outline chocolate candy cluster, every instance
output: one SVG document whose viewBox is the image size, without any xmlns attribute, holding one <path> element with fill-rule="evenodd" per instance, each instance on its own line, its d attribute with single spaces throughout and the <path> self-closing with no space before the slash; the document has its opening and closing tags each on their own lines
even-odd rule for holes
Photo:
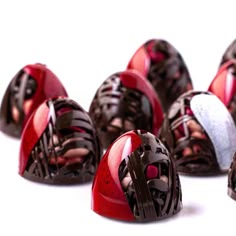
<svg viewBox="0 0 236 236">
<path fill-rule="evenodd" d="M 178 213 L 182 208 L 182 191 L 179 174 L 194 176 L 204 176 L 224 174 L 228 173 L 228 195 L 236 200 L 236 130 L 235 126 L 236 118 L 236 74 L 235 41 L 228 47 L 220 63 L 219 69 L 206 91 L 194 90 L 192 80 L 186 64 L 182 56 L 172 44 L 162 39 L 152 39 L 143 43 L 132 56 L 124 69 L 110 74 L 97 89 L 91 101 L 88 111 L 70 97 L 59 78 L 46 66 L 38 63 L 24 66 L 11 80 L 2 99 L 0 114 L 0 130 L 7 135 L 20 139 L 19 170 L 19 175 L 29 180 L 47 184 L 64 185 L 92 182 L 92 210 L 100 215 L 118 220 L 143 222 L 154 221 L 170 217 Z"/>
</svg>

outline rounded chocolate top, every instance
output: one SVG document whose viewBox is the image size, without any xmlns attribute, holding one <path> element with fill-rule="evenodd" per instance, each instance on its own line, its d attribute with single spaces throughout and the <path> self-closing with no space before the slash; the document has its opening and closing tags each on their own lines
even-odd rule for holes
<svg viewBox="0 0 236 236">
<path fill-rule="evenodd" d="M 67 93 L 64 87 L 58 78 L 44 65 L 37 63 L 38 64 L 27 65 L 20 70 L 14 77 L 9 84 L 4 95 L 1 106 L 0 115 L 0 130 L 9 135 L 15 137 L 20 138 L 24 127 L 33 111 L 46 99 L 56 96 L 67 96 Z"/>
<path fill-rule="evenodd" d="M 151 132 L 157 135 L 163 119 L 163 113 L 158 99 L 150 83 L 142 76 L 134 71 L 128 70 L 112 74 L 106 79 L 98 89 L 92 101 L 89 109 L 89 113 L 94 123 L 96 129 L 103 149 L 105 149 L 117 138 L 122 134 L 130 130 L 137 129 L 143 129 Z"/>
<path fill-rule="evenodd" d="M 134 54 L 128 64 L 127 69 L 134 69 L 138 71 L 146 77 L 151 83 L 153 85 L 162 105 L 163 110 L 166 112 L 170 106 L 181 94 L 185 92 L 193 89 L 192 81 L 187 67 L 182 56 L 173 45 L 171 45 L 168 41 L 160 39 L 151 39 L 144 43 Z"/>
</svg>

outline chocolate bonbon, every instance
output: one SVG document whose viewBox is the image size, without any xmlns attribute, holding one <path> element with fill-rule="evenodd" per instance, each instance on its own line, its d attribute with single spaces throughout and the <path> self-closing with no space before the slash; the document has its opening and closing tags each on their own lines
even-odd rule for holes
<svg viewBox="0 0 236 236">
<path fill-rule="evenodd" d="M 23 129 L 29 118 L 35 109 L 46 99 L 56 96 L 67 96 L 67 93 L 63 85 L 56 75 L 45 65 L 38 63 L 34 64 L 30 64 L 23 67 L 14 77 L 10 82 L 6 90 L 1 104 L 0 117 L 0 130 L 8 135 L 18 138 L 20 138 Z"/>
<path fill-rule="evenodd" d="M 173 216 L 182 209 L 182 191 L 179 177 L 176 171 L 174 163 L 169 154 L 166 148 L 160 140 L 154 135 L 148 132 L 141 130 L 132 130 L 121 135 L 107 150 L 101 160 L 93 182 L 92 191 L 92 210 L 98 214 L 107 217 L 119 220 L 128 221 L 136 221 L 141 222 L 154 221 Z"/>
<path fill-rule="evenodd" d="M 51 98 L 45 101 L 37 108 L 35 112 L 30 118 L 22 134 L 19 162 L 19 174 L 27 179 L 48 184 L 74 184 L 92 181 L 99 162 L 101 153 L 98 139 L 92 121 L 87 113 L 78 103 L 71 99 L 63 97 Z"/>
<path fill-rule="evenodd" d="M 140 46 L 131 58 L 128 64 L 127 69 L 134 69 L 138 71 L 146 78 L 150 81 L 154 88 L 159 98 L 163 109 L 165 113 L 171 104 L 183 93 L 193 89 L 192 80 L 186 64 L 182 56 L 173 45 L 169 42 L 165 40 L 161 39 L 150 39 Z"/>
<path fill-rule="evenodd" d="M 180 96 L 171 106 L 164 120 L 159 137 L 169 150 L 175 161 L 178 173 L 189 175 L 198 175 L 202 176 L 207 175 L 215 175 L 225 173 L 228 171 L 234 153 L 236 149 L 236 129 L 232 117 L 222 102 L 213 93 L 202 91 L 189 91 Z"/>
<path fill-rule="evenodd" d="M 118 72 L 111 75 L 105 80 L 97 90 L 95 96 L 94 96 L 90 105 L 89 112 L 97 131 L 102 147 L 104 150 L 117 138 L 123 133 L 135 129 L 143 129 L 151 132 L 157 135 L 158 132 L 163 120 L 163 112 L 158 98 L 151 84 L 140 74 L 133 70 L 126 70 L 124 71 Z"/>
</svg>

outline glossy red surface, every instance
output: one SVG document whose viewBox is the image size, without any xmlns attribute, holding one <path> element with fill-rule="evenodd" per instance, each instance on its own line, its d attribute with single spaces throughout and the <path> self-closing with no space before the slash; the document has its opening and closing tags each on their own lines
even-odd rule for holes
<svg viewBox="0 0 236 236">
<path fill-rule="evenodd" d="M 159 39 L 151 39 L 143 43 L 144 44 L 135 51 L 127 65 L 127 69 L 133 69 L 139 71 L 152 85 L 160 101 L 163 112 L 167 112 L 172 103 L 183 93 L 193 89 L 191 77 L 186 64 L 182 56 L 178 51 L 172 44 L 165 40 Z"/>
<path fill-rule="evenodd" d="M 139 136 L 133 131 L 129 131 L 118 138 L 110 147 L 106 152 L 103 157 L 100 163 L 95 176 L 92 188 L 92 210 L 101 215 L 112 218 L 130 221 L 134 221 L 135 219 L 133 214 L 130 208 L 121 186 L 119 178 L 118 173 L 119 166 L 122 160 L 140 146 L 141 140 Z"/>
<path fill-rule="evenodd" d="M 135 54 L 133 56 L 128 64 L 127 69 L 139 68 L 139 72 L 144 76 L 146 76 L 147 75 L 150 64 L 150 61 L 148 55 L 144 46 L 140 46 L 142 47 L 139 47 Z"/>
<path fill-rule="evenodd" d="M 236 91 L 236 85 L 235 78 L 230 71 L 230 68 L 235 65 L 236 65 L 236 61 L 234 60 L 230 60 L 223 64 L 219 69 L 216 75 L 210 84 L 207 90 L 213 93 L 227 106 L 228 106 L 232 98 Z"/>
<path fill-rule="evenodd" d="M 162 60 L 166 59 L 164 54 L 155 52 L 152 49 L 156 42 L 157 41 L 153 39 L 147 42 L 149 43 L 146 46 L 145 44 L 139 47 L 130 60 L 127 67 L 129 69 L 133 69 L 133 68 L 137 69 L 138 67 L 139 72 L 143 74 L 145 76 L 147 76 L 150 65 L 150 59 L 151 59 L 157 63 L 161 62 Z"/>
<path fill-rule="evenodd" d="M 136 89 L 142 92 L 147 97 L 151 104 L 151 106 L 153 110 L 153 129 L 152 133 L 156 135 L 157 135 L 158 131 L 162 124 L 163 120 L 163 111 L 156 93 L 149 81 L 138 72 L 134 70 L 125 70 L 127 71 L 123 71 L 120 75 L 120 81 L 121 79 L 123 85 L 127 87 L 132 89 Z"/>
<path fill-rule="evenodd" d="M 26 73 L 32 76 L 36 81 L 38 86 L 33 97 L 33 102 L 28 114 L 26 114 L 24 121 L 22 125 L 23 129 L 25 125 L 30 116 L 35 109 L 45 100 L 52 97 L 61 96 L 68 96 L 68 95 L 63 85 L 57 76 L 49 69 L 45 65 L 38 63 L 34 64 L 26 65 L 23 69 Z"/>
<path fill-rule="evenodd" d="M 27 65 L 18 71 L 9 84 L 5 92 L 4 96 L 2 100 L 0 112 L 0 129 L 5 133 L 11 136 L 15 137 L 20 138 L 24 128 L 29 118 L 32 114 L 35 109 L 45 100 L 49 98 L 60 96 L 68 96 L 66 91 L 63 85 L 54 73 L 45 66 L 45 65 L 37 63 L 38 64 L 31 64 Z"/>
<path fill-rule="evenodd" d="M 32 114 L 32 115 L 28 121 L 27 126 L 27 128 L 23 130 L 22 137 L 20 138 L 24 141 L 22 143 L 21 141 L 20 151 L 19 170 L 19 174 L 22 176 L 33 148 L 38 141 L 40 136 L 41 136 L 48 124 L 49 118 L 50 118 L 49 113 L 49 109 L 46 103 L 42 103 L 36 110 L 34 114 Z M 31 137 L 29 138 L 26 137 Z"/>
</svg>

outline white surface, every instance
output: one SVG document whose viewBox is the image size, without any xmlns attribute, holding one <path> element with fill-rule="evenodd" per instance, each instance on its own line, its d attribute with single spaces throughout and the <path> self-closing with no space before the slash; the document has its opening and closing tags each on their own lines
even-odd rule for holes
<svg viewBox="0 0 236 236">
<path fill-rule="evenodd" d="M 37 62 L 45 63 L 62 81 L 70 96 L 87 109 L 96 90 L 103 80 L 113 73 L 124 70 L 130 58 L 139 46 L 150 38 L 162 38 L 167 40 L 179 50 L 188 66 L 196 89 L 206 89 L 217 70 L 220 59 L 227 46 L 236 38 L 235 21 L 235 6 L 234 1 L 174 1 L 165 0 L 135 1 L 121 0 L 117 1 L 101 0 L 71 1 L 73 0 L 56 1 L 42 0 L 38 1 L 8 0 L 0 3 L 0 97 L 1 99 L 8 84 L 17 71 L 25 65 Z M 20 141 L 0 134 L 1 155 L 0 178 L 0 235 L 44 236 L 51 235 L 102 235 L 170 235 L 204 235 L 208 233 L 217 235 L 229 233 L 233 235 L 235 226 L 236 202 L 227 196 L 227 176 L 205 178 L 181 177 L 183 200 L 183 210 L 175 217 L 163 221 L 147 224 L 132 224 L 106 219 L 96 214 L 90 209 L 91 197 L 91 184 L 81 186 L 59 187 L 48 186 L 27 181 L 18 175 L 18 157 Z"/>
</svg>

